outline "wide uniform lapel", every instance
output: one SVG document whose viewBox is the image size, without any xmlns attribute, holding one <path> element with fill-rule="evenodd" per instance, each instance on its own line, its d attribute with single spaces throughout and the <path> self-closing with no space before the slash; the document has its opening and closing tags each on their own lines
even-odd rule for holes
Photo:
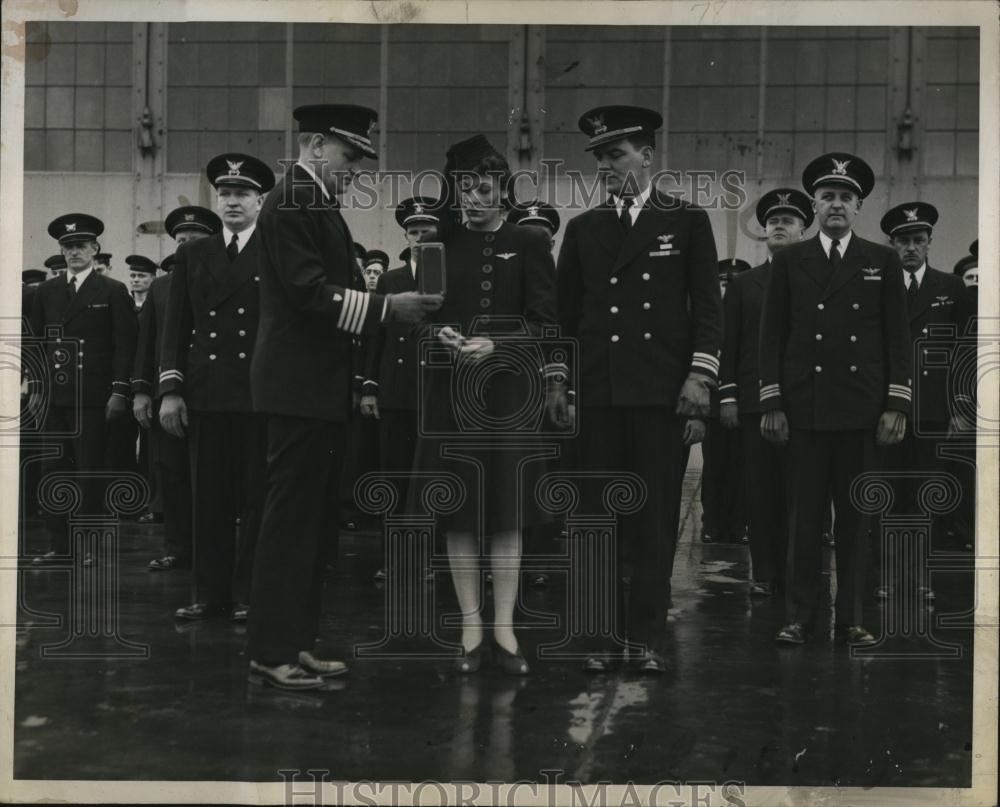
<svg viewBox="0 0 1000 807">
<path fill-rule="evenodd" d="M 851 238 L 837 270 L 830 279 L 823 295 L 823 299 L 828 298 L 853 278 L 862 268 L 867 266 L 868 257 L 861 240 L 855 233 Z M 886 268 L 879 266 L 880 270 Z"/>
<path fill-rule="evenodd" d="M 230 264 L 224 249 L 221 256 L 214 255 L 209 265 L 213 281 L 205 304 L 210 308 L 216 307 L 247 283 L 255 283 L 259 273 L 260 242 L 259 231 L 255 230 L 235 260 Z"/>
<path fill-rule="evenodd" d="M 95 300 L 103 287 L 102 277 L 93 269 L 90 274 L 65 308 L 62 320 L 64 324 L 69 322 Z M 64 295 L 68 294 L 69 274 L 68 271 L 65 275 L 65 282 L 61 290 Z"/>
<path fill-rule="evenodd" d="M 941 286 L 938 277 L 932 273 L 929 267 L 924 273 L 923 281 L 918 288 L 916 298 L 912 304 L 912 308 L 908 308 L 909 318 L 911 322 L 921 316 L 935 300 L 936 295 Z"/>
<path fill-rule="evenodd" d="M 831 281 L 832 268 L 818 235 L 817 235 L 805 243 L 804 252 L 800 265 L 801 271 L 822 288 L 827 286 Z"/>
</svg>

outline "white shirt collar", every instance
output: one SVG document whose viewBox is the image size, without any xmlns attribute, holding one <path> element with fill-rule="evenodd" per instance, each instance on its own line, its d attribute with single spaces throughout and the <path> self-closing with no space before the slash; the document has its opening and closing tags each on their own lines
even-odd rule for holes
<svg viewBox="0 0 1000 807">
<path fill-rule="evenodd" d="M 846 234 L 839 238 L 839 245 L 838 250 L 842 258 L 846 253 L 847 249 L 853 234 L 852 231 L 848 231 Z M 829 257 L 832 243 L 832 239 L 821 230 L 819 235 L 825 254 Z"/>
<path fill-rule="evenodd" d="M 646 186 L 644 190 L 634 198 L 630 211 L 633 217 L 637 216 L 639 211 L 644 207 L 651 193 L 651 184 Z M 622 196 L 615 196 L 615 205 L 616 211 L 620 216 L 624 200 Z"/>
<path fill-rule="evenodd" d="M 82 270 L 75 274 L 76 282 L 76 289 L 78 292 L 84 282 L 93 272 L 93 264 L 86 269 Z M 70 282 L 70 278 L 74 277 L 73 273 L 67 270 L 66 275 L 67 286 Z"/>
<path fill-rule="evenodd" d="M 910 287 L 911 282 L 915 279 L 919 287 L 922 283 L 927 265 L 925 261 L 919 269 L 914 272 L 905 272 L 906 288 Z"/>
<path fill-rule="evenodd" d="M 325 199 L 328 201 L 330 200 L 330 194 L 326 187 L 310 165 L 300 160 L 296 164 L 304 170 L 318 185 Z"/>
<path fill-rule="evenodd" d="M 252 235 L 256 227 L 256 222 L 244 230 L 235 234 L 237 238 L 238 251 L 242 251 L 249 239 Z M 229 228 L 224 225 L 222 231 L 224 240 L 226 246 L 230 243 L 234 234 Z"/>
</svg>

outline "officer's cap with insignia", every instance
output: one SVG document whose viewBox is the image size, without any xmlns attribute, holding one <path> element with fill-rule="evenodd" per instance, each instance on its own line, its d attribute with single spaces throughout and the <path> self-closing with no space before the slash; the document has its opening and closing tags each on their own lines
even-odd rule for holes
<svg viewBox="0 0 1000 807">
<path fill-rule="evenodd" d="M 411 248 L 407 245 L 399 254 L 399 260 L 404 263 L 408 263 L 410 259 L 411 253 Z"/>
<path fill-rule="evenodd" d="M 239 153 L 225 153 L 215 157 L 206 165 L 206 174 L 210 183 L 217 189 L 221 186 L 247 187 L 262 193 L 269 191 L 275 184 L 274 172 L 262 161 L 250 155 Z"/>
<path fill-rule="evenodd" d="M 367 267 L 372 264 L 382 265 L 383 269 L 387 267 L 389 263 L 389 258 L 388 254 L 381 250 L 370 250 L 365 255 L 363 262 L 364 267 Z"/>
<path fill-rule="evenodd" d="M 193 230 L 211 235 L 220 232 L 222 228 L 221 218 L 212 211 L 200 206 L 190 205 L 176 208 L 168 214 L 164 222 L 165 230 L 172 238 L 176 238 L 177 234 L 182 231 Z"/>
<path fill-rule="evenodd" d="M 780 213 L 789 213 L 803 219 L 805 229 L 813 224 L 814 214 L 810 198 L 800 190 L 789 188 L 777 188 L 766 193 L 761 197 L 756 207 L 756 217 L 761 227 L 766 227 L 767 219 L 773 215 Z"/>
<path fill-rule="evenodd" d="M 577 125 L 590 139 L 586 150 L 589 151 L 611 142 L 642 134 L 655 137 L 655 131 L 663 125 L 662 117 L 657 111 L 637 106 L 613 105 L 598 107 L 590 110 L 580 117 Z"/>
<path fill-rule="evenodd" d="M 899 205 L 889 210 L 881 219 L 880 226 L 883 232 L 890 237 L 912 231 L 923 230 L 931 231 L 938 220 L 939 214 L 935 207 L 925 202 L 911 202 Z"/>
<path fill-rule="evenodd" d="M 971 268 L 978 268 L 978 257 L 970 254 L 965 256 L 958 261 L 954 267 L 953 272 L 955 275 L 962 276 Z"/>
<path fill-rule="evenodd" d="M 297 107 L 293 112 L 294 119 L 299 123 L 299 133 L 318 133 L 335 135 L 357 148 L 370 158 L 378 156 L 370 137 L 378 122 L 378 114 L 373 110 L 363 106 L 344 104 L 314 104 Z"/>
<path fill-rule="evenodd" d="M 172 253 L 161 260 L 160 269 L 164 272 L 168 274 L 172 271 L 176 262 L 176 253 Z"/>
<path fill-rule="evenodd" d="M 553 236 L 560 228 L 560 218 L 555 208 L 547 203 L 536 201 L 528 203 L 516 205 L 508 215 L 508 221 L 512 224 L 545 226 Z"/>
<path fill-rule="evenodd" d="M 130 272 L 138 272 L 150 274 L 155 274 L 157 269 L 157 264 L 147 257 L 140 255 L 128 255 L 125 260 Z"/>
<path fill-rule="evenodd" d="M 65 257 L 61 254 L 57 254 L 51 256 L 44 261 L 44 265 L 50 270 L 55 272 L 67 269 L 67 263 Z"/>
<path fill-rule="evenodd" d="M 38 283 L 47 279 L 48 275 L 44 270 L 37 269 L 22 270 L 22 284 L 29 284 Z"/>
<path fill-rule="evenodd" d="M 424 223 L 439 224 L 441 219 L 440 214 L 440 209 L 443 204 L 441 200 L 430 197 L 419 196 L 405 199 L 396 207 L 395 216 L 397 223 L 404 229 L 411 224 Z"/>
<path fill-rule="evenodd" d="M 58 217 L 49 224 L 48 229 L 49 235 L 58 240 L 60 244 L 64 244 L 83 241 L 95 241 L 104 232 L 104 225 L 101 220 L 91 215 L 79 213 L 71 213 Z"/>
<path fill-rule="evenodd" d="M 863 159 L 850 153 L 834 152 L 818 157 L 808 164 L 802 175 L 802 183 L 808 194 L 815 195 L 816 188 L 825 185 L 839 185 L 851 189 L 862 199 L 868 196 L 874 187 L 875 182 L 873 170 Z"/>
<path fill-rule="evenodd" d="M 751 267 L 747 261 L 740 259 L 733 258 L 718 260 L 718 272 L 719 276 L 731 276 L 750 269 Z"/>
</svg>

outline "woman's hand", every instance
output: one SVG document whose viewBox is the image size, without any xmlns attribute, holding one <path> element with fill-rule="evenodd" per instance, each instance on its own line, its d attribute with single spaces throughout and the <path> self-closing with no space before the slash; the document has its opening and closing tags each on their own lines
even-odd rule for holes
<svg viewBox="0 0 1000 807">
<path fill-rule="evenodd" d="M 463 336 L 456 330 L 450 326 L 445 326 L 438 331 L 437 338 L 444 344 L 450 348 L 457 351 L 461 348 L 465 340 Z"/>
<path fill-rule="evenodd" d="M 463 340 L 459 349 L 459 354 L 465 359 L 474 363 L 480 362 L 489 356 L 493 352 L 495 345 L 493 341 L 486 337 L 471 337 Z"/>
</svg>

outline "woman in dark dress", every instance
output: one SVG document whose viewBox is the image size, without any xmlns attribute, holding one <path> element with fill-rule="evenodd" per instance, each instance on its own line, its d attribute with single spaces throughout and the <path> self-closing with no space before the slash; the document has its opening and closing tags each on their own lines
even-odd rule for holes
<svg viewBox="0 0 1000 807">
<path fill-rule="evenodd" d="M 454 473 L 464 488 L 457 510 L 439 516 L 438 527 L 445 530 L 453 582 L 462 614 L 463 657 L 457 661 L 460 673 L 476 672 L 488 646 L 497 664 L 512 675 L 529 672 L 513 629 L 520 568 L 522 529 L 546 520 L 534 500 L 535 483 L 545 468 L 547 442 L 541 428 L 545 413 L 545 334 L 556 318 L 555 269 L 548 238 L 541 231 L 504 222 L 510 166 L 482 135 L 452 146 L 448 153 L 446 190 L 454 216 L 442 227 L 446 262 L 446 301 L 423 330 L 440 356 L 426 355 L 422 426 L 414 466 L 420 472 Z M 485 645 L 481 589 L 487 569 L 492 575 L 494 616 L 492 643 Z"/>
</svg>

